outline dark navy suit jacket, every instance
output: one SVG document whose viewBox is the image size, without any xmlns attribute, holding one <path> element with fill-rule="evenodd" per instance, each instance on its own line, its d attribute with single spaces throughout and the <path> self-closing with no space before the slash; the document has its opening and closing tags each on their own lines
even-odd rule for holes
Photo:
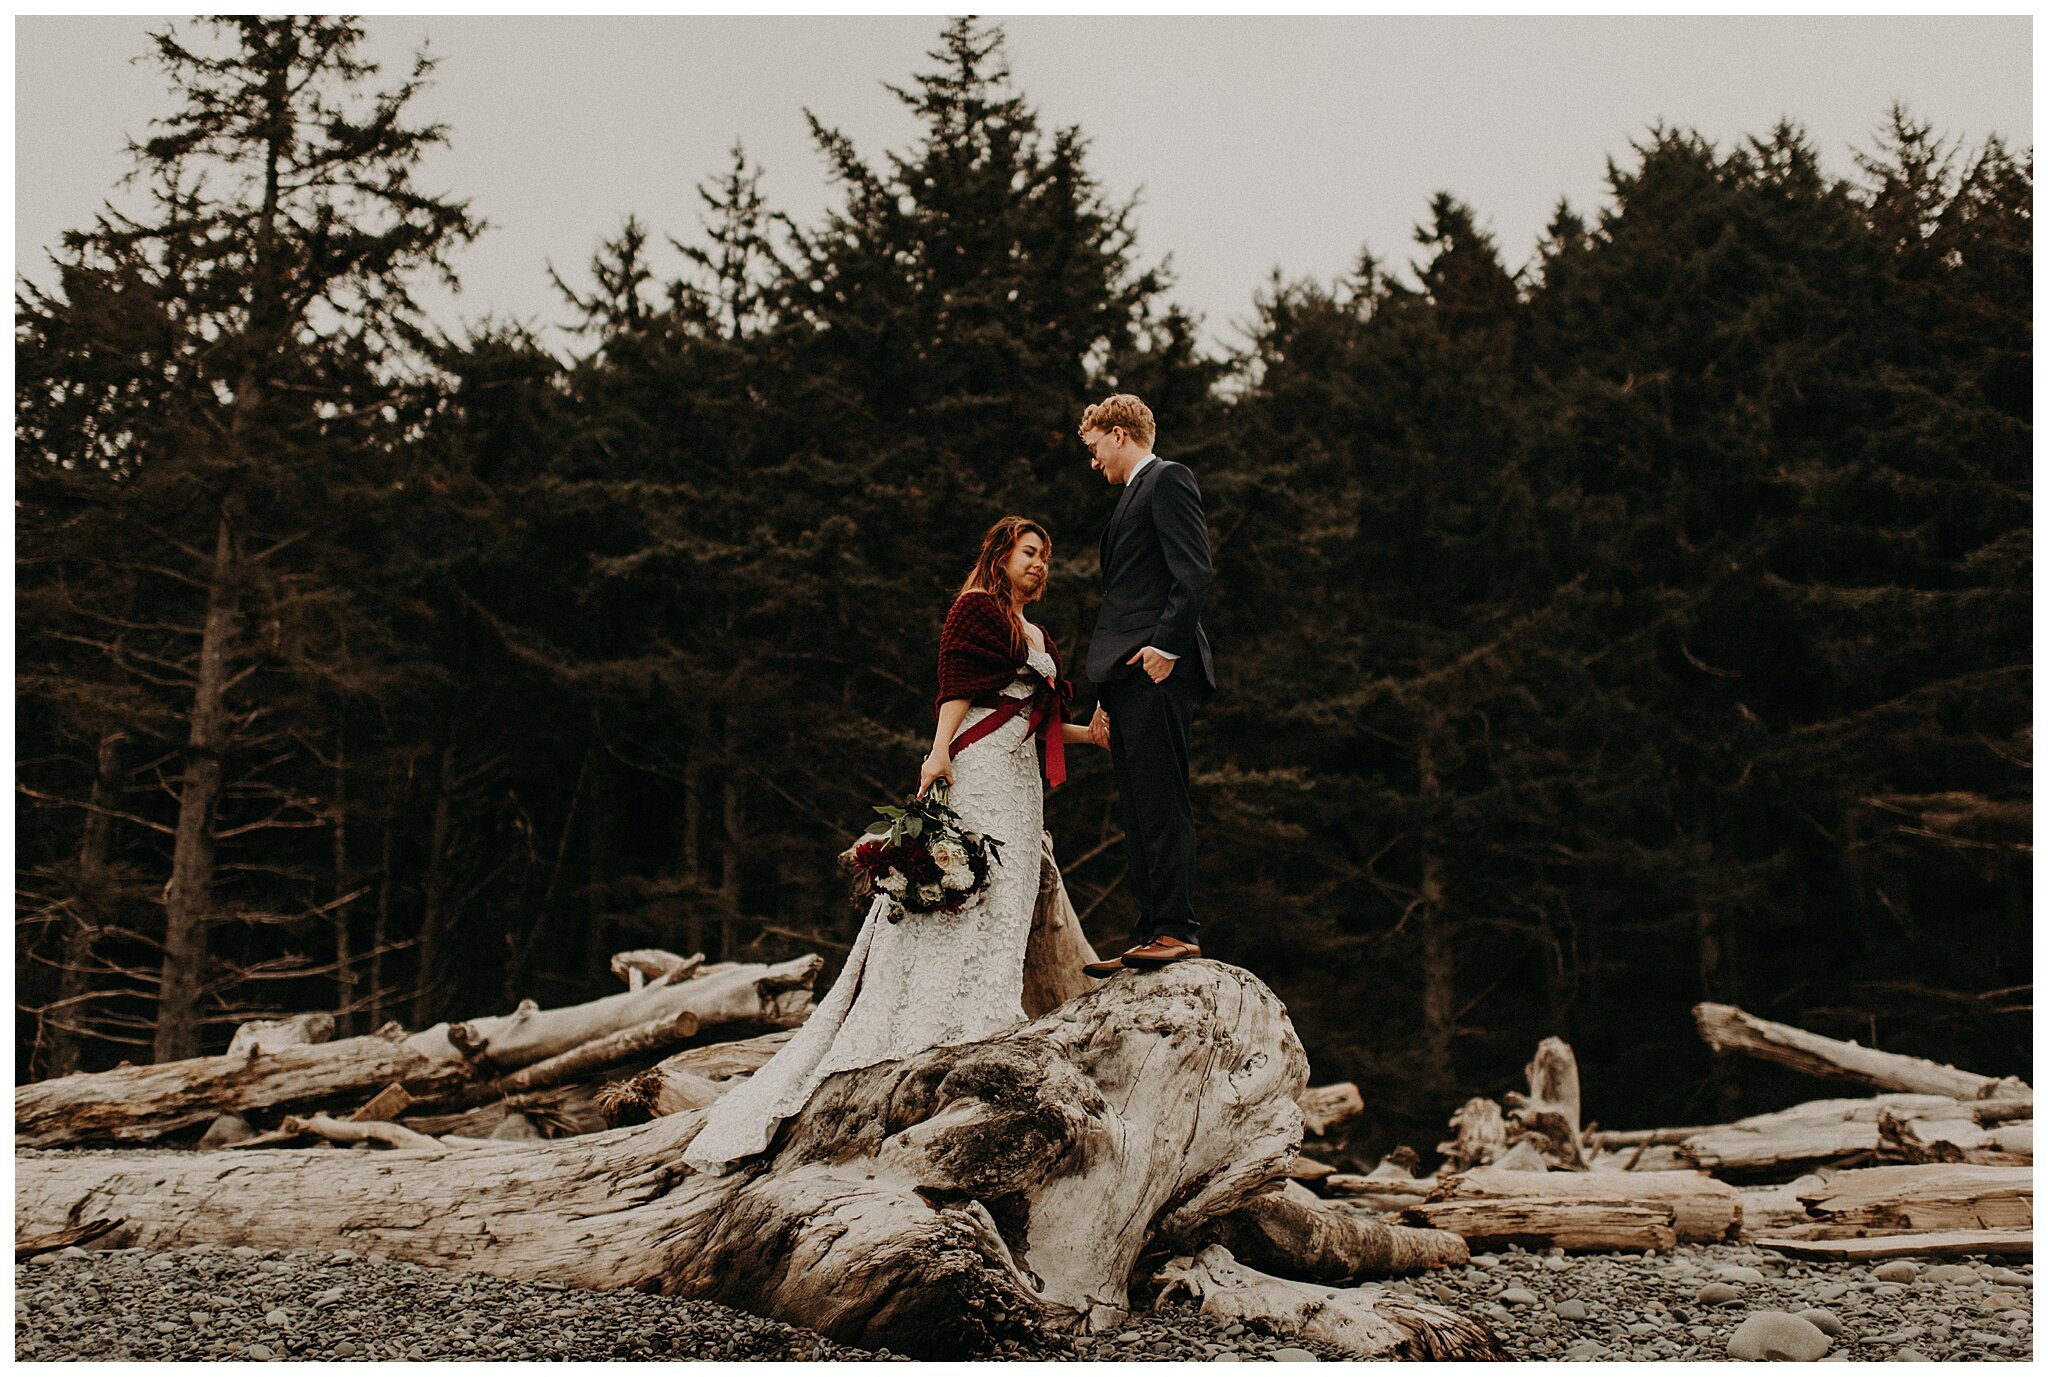
<svg viewBox="0 0 2048 1377">
<path fill-rule="evenodd" d="M 1199 620 L 1212 571 L 1206 523 L 1196 478 L 1185 465 L 1155 457 L 1128 482 L 1100 541 L 1105 596 L 1090 641 L 1086 670 L 1091 681 L 1100 684 L 1143 668 L 1124 664 L 1138 649 L 1148 645 L 1181 659 L 1175 673 L 1198 672 L 1211 691 L 1216 684 L 1209 642 Z"/>
</svg>

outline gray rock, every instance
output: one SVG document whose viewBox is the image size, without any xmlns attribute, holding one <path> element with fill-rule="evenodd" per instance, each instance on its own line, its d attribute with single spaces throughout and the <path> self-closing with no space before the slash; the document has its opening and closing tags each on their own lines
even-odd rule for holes
<svg viewBox="0 0 2048 1377">
<path fill-rule="evenodd" d="M 1874 1269 L 1872 1274 L 1878 1281 L 1897 1283 L 1910 1283 L 1920 1275 L 1920 1265 L 1907 1260 L 1900 1259 L 1883 1263 Z"/>
<path fill-rule="evenodd" d="M 2030 1304 L 2028 1298 L 2009 1292 L 1995 1292 L 1983 1302 L 1982 1309 L 1988 1312 L 2010 1309 L 2024 1309 Z"/>
<path fill-rule="evenodd" d="M 335 1344 L 333 1351 L 337 1357 L 347 1358 L 355 1356 L 358 1351 L 356 1343 L 350 1339 L 344 1338 Z"/>
<path fill-rule="evenodd" d="M 2031 1286 L 2031 1275 L 2008 1268 L 2000 1267 L 1992 1270 L 1989 1275 L 1989 1279 L 1996 1284 L 2022 1286 Z"/>
<path fill-rule="evenodd" d="M 1582 1321 L 1588 1318 L 1588 1308 L 1582 1300 L 1574 1298 L 1557 1304 L 1554 1312 L 1558 1318 L 1573 1321 Z"/>
<path fill-rule="evenodd" d="M 1268 1356 L 1273 1362 L 1319 1362 L 1317 1355 L 1305 1349 L 1290 1346 L 1274 1349 Z"/>
<path fill-rule="evenodd" d="M 1847 1295 L 1851 1289 L 1846 1283 L 1826 1283 L 1813 1288 L 1813 1294 L 1819 1299 L 1826 1301 L 1832 1301 Z"/>
<path fill-rule="evenodd" d="M 1798 1317 L 1806 1321 L 1832 1338 L 1839 1338 L 1844 1334 L 1846 1328 L 1838 1316 L 1824 1308 L 1812 1308 L 1799 1312 Z"/>
<path fill-rule="evenodd" d="M 1831 1347 L 1829 1337 L 1814 1325 L 1795 1315 L 1766 1310 L 1753 1313 L 1740 1324 L 1728 1341 L 1727 1352 L 1731 1358 L 1747 1361 L 1782 1360 L 1808 1362 L 1820 1359 Z"/>
<path fill-rule="evenodd" d="M 1738 1288 L 1725 1282 L 1710 1282 L 1696 1291 L 1694 1299 L 1702 1305 L 1717 1306 L 1732 1304 L 1740 1301 L 1741 1293 Z"/>
<path fill-rule="evenodd" d="M 1246 1361 L 1242 1356 L 1234 1352 L 1225 1351 L 1215 1354 L 1210 1361 L 1215 1362 L 1241 1362 Z"/>
<path fill-rule="evenodd" d="M 1525 1288 L 1516 1287 L 1504 1290 L 1499 1299 L 1506 1305 L 1518 1307 L 1534 1306 L 1540 1304 L 1541 1298 L 1535 1293 Z"/>
<path fill-rule="evenodd" d="M 274 1308 L 265 1314 L 265 1323 L 274 1328 L 282 1328 L 288 1324 L 289 1318 L 287 1312 L 280 1308 Z"/>
<path fill-rule="evenodd" d="M 1757 1284 L 1764 1283 L 1767 1279 L 1763 1272 L 1753 1267 L 1736 1265 L 1724 1265 L 1715 1268 L 1713 1274 L 1718 1279 L 1733 1282 Z"/>
<path fill-rule="evenodd" d="M 242 1350 L 244 1356 L 249 1359 L 258 1361 L 269 1360 L 276 1357 L 276 1352 L 267 1345 L 260 1343 L 251 1343 Z"/>
<path fill-rule="evenodd" d="M 1947 1284 L 1958 1283 L 1973 1283 L 1979 1279 L 1975 1269 L 1968 1266 L 1955 1264 L 1944 1264 L 1931 1267 L 1920 1275 L 1922 1280 Z"/>
<path fill-rule="evenodd" d="M 1891 1356 L 1893 1362 L 1928 1362 L 1932 1360 L 1918 1349 L 1910 1348 L 1897 1349 Z"/>
<path fill-rule="evenodd" d="M 256 1136 L 254 1130 L 244 1118 L 232 1113 L 224 1113 L 213 1120 L 197 1144 L 200 1151 L 212 1151 Z"/>
<path fill-rule="evenodd" d="M 1607 1359 L 1608 1353 L 1604 1345 L 1590 1339 L 1582 1339 L 1570 1344 L 1564 1355 L 1567 1360 L 1578 1361 L 1601 1361 Z"/>
<path fill-rule="evenodd" d="M 543 1136 L 531 1119 L 522 1113 L 510 1112 L 488 1136 L 495 1140 L 530 1140 L 539 1139 Z"/>
</svg>

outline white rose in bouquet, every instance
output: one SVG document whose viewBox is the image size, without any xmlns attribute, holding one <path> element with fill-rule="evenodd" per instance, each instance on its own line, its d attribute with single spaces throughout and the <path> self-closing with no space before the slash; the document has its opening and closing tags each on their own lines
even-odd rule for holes
<svg viewBox="0 0 2048 1377">
<path fill-rule="evenodd" d="M 938 884 L 923 884 L 918 887 L 917 894 L 921 902 L 935 905 L 943 901 L 945 896 L 942 886 Z"/>
<path fill-rule="evenodd" d="M 947 838 L 933 845 L 931 849 L 932 860 L 942 869 L 942 881 L 946 888 L 958 892 L 970 891 L 974 883 L 970 860 L 966 848 L 956 841 Z"/>
<path fill-rule="evenodd" d="M 909 887 L 906 877 L 899 872 L 891 871 L 877 879 L 878 886 L 891 896 L 901 899 Z"/>
</svg>

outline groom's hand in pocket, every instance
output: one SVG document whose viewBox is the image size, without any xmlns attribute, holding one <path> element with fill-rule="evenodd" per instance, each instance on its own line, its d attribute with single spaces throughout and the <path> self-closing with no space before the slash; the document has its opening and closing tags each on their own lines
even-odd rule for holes
<svg viewBox="0 0 2048 1377">
<path fill-rule="evenodd" d="M 1162 653 L 1150 646 L 1145 646 L 1127 660 L 1127 665 L 1142 663 L 1143 671 L 1156 683 L 1163 683 L 1173 671 L 1176 663 L 1176 659 Z"/>
</svg>

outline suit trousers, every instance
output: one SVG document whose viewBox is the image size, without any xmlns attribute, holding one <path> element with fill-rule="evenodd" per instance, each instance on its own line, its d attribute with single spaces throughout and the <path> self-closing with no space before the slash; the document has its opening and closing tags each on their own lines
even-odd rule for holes
<svg viewBox="0 0 2048 1377">
<path fill-rule="evenodd" d="M 1111 752 L 1126 840 L 1130 883 L 1140 911 L 1135 937 L 1140 944 L 1162 934 L 1196 944 L 1198 928 L 1191 895 L 1197 853 L 1189 792 L 1189 733 L 1193 717 L 1206 693 L 1197 668 L 1182 660 L 1164 683 L 1156 683 L 1137 666 L 1100 687 L 1099 697 L 1111 720 Z"/>
</svg>

